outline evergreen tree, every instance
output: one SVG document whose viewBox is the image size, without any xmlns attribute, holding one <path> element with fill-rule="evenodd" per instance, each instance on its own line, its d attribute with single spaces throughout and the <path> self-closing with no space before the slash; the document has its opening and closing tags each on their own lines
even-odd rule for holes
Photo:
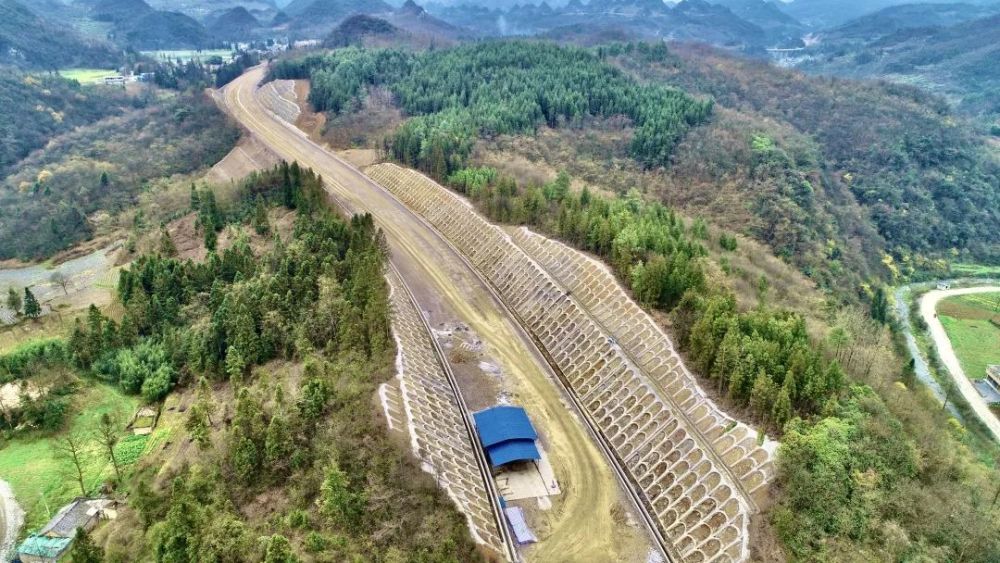
<svg viewBox="0 0 1000 563">
<path fill-rule="evenodd" d="M 69 559 L 70 563 L 102 563 L 104 560 L 104 550 L 95 544 L 87 531 L 82 527 L 77 529 L 73 543 L 69 553 Z"/>
<path fill-rule="evenodd" d="M 37 319 L 41 314 L 41 306 L 29 288 L 24 288 L 24 315 L 32 319 Z"/>
</svg>

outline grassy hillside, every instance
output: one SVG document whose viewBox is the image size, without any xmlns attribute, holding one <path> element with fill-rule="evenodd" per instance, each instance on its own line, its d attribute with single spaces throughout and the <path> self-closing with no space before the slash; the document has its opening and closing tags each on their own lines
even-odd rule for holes
<svg viewBox="0 0 1000 563">
<path fill-rule="evenodd" d="M 0 65 L 12 65 L 20 67 L 52 70 L 65 67 L 88 66 L 115 66 L 120 59 L 108 43 L 84 39 L 66 25 L 57 24 L 40 17 L 16 0 L 0 0 Z"/>
</svg>

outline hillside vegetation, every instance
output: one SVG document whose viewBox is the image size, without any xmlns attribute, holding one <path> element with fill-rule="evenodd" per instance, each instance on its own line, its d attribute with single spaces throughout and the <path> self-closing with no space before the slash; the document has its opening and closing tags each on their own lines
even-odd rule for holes
<svg viewBox="0 0 1000 563">
<path fill-rule="evenodd" d="M 725 141 L 748 146 L 755 154 L 753 164 L 779 157 L 778 167 L 791 173 L 777 205 L 764 205 L 760 212 L 781 211 L 781 202 L 813 194 L 827 200 L 839 235 L 835 241 L 843 248 L 827 258 L 837 259 L 859 235 L 865 237 L 859 252 L 867 254 L 867 266 L 878 275 L 890 277 L 917 267 L 928 268 L 927 258 L 965 256 L 985 261 L 1000 261 L 1000 233 L 989 226 L 1000 220 L 1000 165 L 983 139 L 949 110 L 942 100 L 907 86 L 811 77 L 760 62 L 736 58 L 708 48 L 677 46 L 672 57 L 657 61 L 638 53 L 613 57 L 624 67 L 648 80 L 672 84 L 694 93 L 711 95 L 717 105 L 737 112 L 743 122 L 736 133 L 744 138 Z M 702 179 L 723 179 L 733 173 L 733 156 L 719 137 L 712 145 L 699 147 L 697 155 L 705 161 L 699 168 Z M 871 254 L 889 252 L 903 265 L 879 271 L 882 258 Z M 775 145 L 779 153 L 769 147 L 776 140 L 767 130 L 785 131 L 788 139 Z M 863 231 L 867 223 L 877 228 L 879 238 L 867 237 Z M 860 216 L 837 212 L 856 204 L 861 206 Z M 804 174 L 810 187 L 796 181 L 795 174 Z M 821 231 L 812 236 L 815 242 L 823 244 Z M 795 223 L 794 216 L 782 221 Z"/>
<path fill-rule="evenodd" d="M 185 388 L 193 396 L 179 440 L 191 440 L 191 450 L 182 460 L 154 458 L 139 477 L 127 482 L 129 510 L 105 531 L 107 557 L 113 561 L 153 558 L 163 561 L 248 560 L 253 561 L 358 560 L 382 553 L 393 559 L 418 558 L 429 561 L 475 561 L 480 559 L 459 512 L 406 455 L 389 441 L 370 404 L 377 385 L 391 376 L 394 353 L 389 324 L 388 288 L 383 277 L 384 248 L 370 216 L 342 220 L 326 209 L 318 176 L 286 164 L 248 180 L 232 210 L 216 205 L 212 192 L 197 190 L 191 199 L 206 233 L 228 226 L 271 235 L 266 213 L 255 212 L 276 205 L 290 205 L 296 213 L 294 232 L 255 254 L 244 235 L 232 246 L 199 263 L 172 258 L 168 250 L 141 258 L 122 276 L 117 293 L 127 310 L 121 324 L 105 319 L 98 328 L 80 326 L 71 343 L 80 367 L 119 383 L 164 393 Z M 142 356 L 144 347 L 162 350 L 156 367 L 137 370 L 131 357 Z M 161 463 L 171 467 L 156 478 Z"/>
<path fill-rule="evenodd" d="M 998 476 L 990 459 L 997 449 L 954 421 L 920 386 L 891 345 L 885 289 L 872 287 L 870 311 L 843 304 L 844 292 L 860 291 L 858 285 L 839 286 L 836 279 L 902 274 L 904 269 L 881 254 L 886 245 L 848 181 L 832 182 L 834 156 L 872 175 L 879 170 L 854 141 L 836 136 L 835 119 L 852 115 L 870 126 L 873 118 L 916 136 L 924 123 L 958 136 L 930 106 L 935 101 L 907 88 L 884 101 L 885 85 L 850 94 L 852 84 L 818 80 L 752 63 L 707 51 L 699 63 L 696 50 L 674 53 L 662 46 L 619 46 L 588 53 L 541 44 L 494 43 L 427 54 L 414 66 L 406 53 L 349 49 L 277 65 L 275 76 L 312 78 L 312 103 L 334 115 L 354 112 L 371 86 L 391 89 L 410 119 L 386 138 L 385 155 L 428 173 L 469 197 L 482 212 L 501 223 L 525 224 L 601 257 L 643 305 L 669 316 L 676 342 L 705 385 L 723 404 L 782 436 L 779 476 L 767 519 L 784 552 L 800 561 L 995 560 L 1000 546 L 993 533 L 1000 515 L 982 500 Z M 712 187 L 725 189 L 707 209 L 721 224 L 769 241 L 788 261 L 797 262 L 804 247 L 804 270 L 830 282 L 829 308 L 806 311 L 784 309 L 780 296 L 770 297 L 772 279 L 761 274 L 750 301 L 733 293 L 731 280 L 744 275 L 733 266 L 740 240 L 700 219 L 689 221 L 659 202 L 687 189 L 686 208 L 716 197 Z M 675 123 L 685 123 L 650 161 L 636 145 L 641 118 L 635 106 L 613 104 L 644 99 L 620 94 L 660 89 L 664 83 L 685 86 L 677 95 Z M 509 169 L 579 164 L 593 173 L 580 183 L 564 172 L 540 182 L 521 169 L 522 180 L 495 168 L 463 166 L 487 158 L 502 162 L 509 153 L 491 154 L 496 146 L 520 156 L 525 146 L 540 151 L 520 164 L 504 163 Z M 605 88 L 572 89 L 576 75 L 561 68 L 564 57 L 579 57 L 604 77 Z M 924 152 L 897 147 L 904 165 L 926 173 L 942 163 L 922 160 Z M 717 101 L 711 112 L 686 123 L 683 107 L 707 107 L 693 93 L 712 94 Z M 579 113 L 572 113 L 573 96 L 560 97 L 564 83 L 568 92 L 593 92 Z M 789 233 L 813 237 L 802 247 L 776 245 Z M 643 83 L 607 69 L 610 61 L 638 75 Z M 480 92 L 467 76 L 485 77 L 494 91 Z M 492 111 L 479 111 L 479 100 L 493 100 Z M 848 135 L 861 135 L 860 124 L 847 126 Z M 882 177 L 886 198 L 895 186 Z M 868 259 L 884 271 L 865 270 Z M 808 113 L 820 122 L 807 128 Z M 545 91 L 533 89 L 539 75 Z M 797 99 L 789 93 L 802 82 Z M 511 74 L 517 81 L 495 80 Z M 688 174 L 692 187 L 681 186 Z"/>
<path fill-rule="evenodd" d="M 108 89 L 81 88 L 79 83 L 53 75 L 24 74 L 20 72 L 0 70 L 0 105 L 4 112 L 4 118 L 0 123 L 0 175 L 5 175 L 13 165 L 25 157 L 32 151 L 42 147 L 54 136 L 94 122 L 109 115 L 119 112 L 129 103 L 120 90 Z"/>
<path fill-rule="evenodd" d="M 150 181 L 210 166 L 222 158 L 235 143 L 239 133 L 209 100 L 196 94 L 179 96 L 167 102 L 130 110 L 119 116 L 104 119 L 53 139 L 44 152 L 38 152 L 19 163 L 16 172 L 6 178 L 0 186 L 0 205 L 6 212 L 0 220 L 0 259 L 12 258 L 33 259 L 45 257 L 89 236 L 95 227 L 88 215 L 100 210 L 113 213 L 131 206 Z"/>
</svg>

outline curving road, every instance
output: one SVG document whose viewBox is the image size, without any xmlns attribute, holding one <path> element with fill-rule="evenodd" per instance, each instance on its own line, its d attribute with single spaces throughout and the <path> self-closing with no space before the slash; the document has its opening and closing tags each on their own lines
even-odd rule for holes
<svg viewBox="0 0 1000 563">
<path fill-rule="evenodd" d="M 937 317 L 936 312 L 938 302 L 945 298 L 953 296 L 980 293 L 1000 292 L 1000 286 L 985 286 L 947 290 L 933 290 L 928 292 L 921 298 L 920 305 L 921 315 L 927 324 L 940 358 L 965 399 L 980 419 L 989 429 L 996 440 L 1000 441 L 1000 420 L 991 410 L 964 372 L 941 322 Z"/>
<path fill-rule="evenodd" d="M 370 212 L 385 234 L 392 262 L 413 292 L 422 310 L 430 314 L 432 322 L 462 320 L 476 332 L 502 367 L 519 401 L 540 424 L 554 468 L 565 493 L 553 499 L 554 507 L 545 513 L 544 529 L 536 530 L 543 541 L 523 552 L 528 558 L 543 561 L 620 561 L 645 559 L 651 542 L 643 532 L 615 521 L 614 507 L 629 503 L 608 463 L 554 383 L 554 375 L 529 338 L 479 278 L 439 234 L 385 190 L 331 152 L 311 141 L 304 133 L 268 111 L 255 94 L 266 70 L 258 66 L 229 84 L 219 93 L 226 110 L 274 153 L 287 161 L 297 161 L 321 174 L 331 195 L 350 210 Z"/>
<path fill-rule="evenodd" d="M 23 522 L 23 513 L 16 501 L 11 486 L 0 478 L 0 562 L 10 561 L 14 554 L 15 544 Z"/>
</svg>

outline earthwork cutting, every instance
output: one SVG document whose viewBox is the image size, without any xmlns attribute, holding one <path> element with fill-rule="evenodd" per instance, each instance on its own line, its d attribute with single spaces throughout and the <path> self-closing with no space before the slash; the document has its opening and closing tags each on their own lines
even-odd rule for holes
<svg viewBox="0 0 1000 563">
<path fill-rule="evenodd" d="M 376 165 L 361 173 L 306 137 L 266 105 L 289 88 L 269 86 L 263 99 L 257 87 L 265 70 L 250 71 L 222 91 L 224 106 L 268 148 L 285 160 L 296 160 L 322 174 L 331 195 L 349 211 L 371 213 L 385 234 L 391 255 L 397 339 L 401 341 L 400 378 L 381 393 L 392 426 L 407 428 L 416 452 L 469 517 L 474 537 L 495 552 L 503 553 L 502 519 L 491 519 L 489 471 L 470 471 L 477 438 L 461 421 L 463 401 L 474 412 L 503 402 L 523 407 L 537 429 L 539 446 L 549 460 L 560 494 L 517 501 L 538 541 L 518 547 L 518 556 L 531 560 L 636 560 L 649 550 L 673 561 L 746 560 L 748 527 L 766 484 L 772 479 L 775 442 L 760 439 L 758 431 L 727 416 L 700 390 L 667 336 L 627 295 L 606 269 L 578 252 L 528 232 L 510 234 L 480 217 L 470 205 L 420 174 L 392 165 Z M 447 407 L 448 417 L 433 420 L 419 413 L 427 402 Z M 456 386 L 445 385 L 446 362 L 453 370 Z M 448 347 L 434 357 L 429 337 Z M 426 323 L 420 323 L 411 308 L 418 308 Z M 420 373 L 428 374 L 419 385 L 413 378 Z M 401 296 L 412 295 L 409 306 Z"/>
</svg>

